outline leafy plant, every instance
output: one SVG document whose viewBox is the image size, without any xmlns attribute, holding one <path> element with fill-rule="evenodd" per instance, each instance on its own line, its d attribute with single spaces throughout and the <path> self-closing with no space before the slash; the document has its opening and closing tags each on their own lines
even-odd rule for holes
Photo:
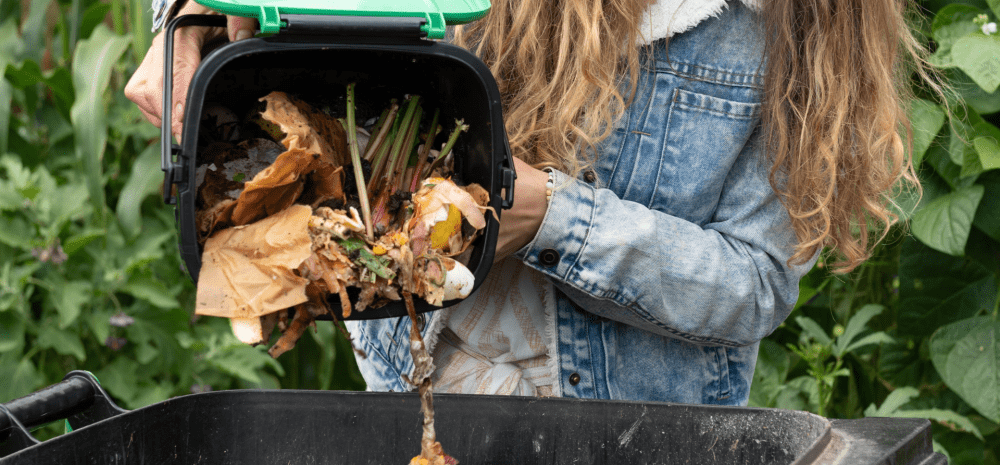
<svg viewBox="0 0 1000 465">
<path fill-rule="evenodd" d="M 176 396 L 216 389 L 249 388 L 363 389 L 348 343 L 328 322 L 300 342 L 293 356 L 274 361 L 261 349 L 236 342 L 225 319 L 191 317 L 195 289 L 178 256 L 174 212 L 158 198 L 160 184 L 158 132 L 120 92 L 148 48 L 151 38 L 147 5 L 137 0 L 35 0 L 20 2 L 0 1 L 0 168 L 0 372 L 8 382 L 0 383 L 0 401 L 5 402 L 59 381 L 71 369 L 89 369 L 124 408 L 134 409 Z M 59 433 L 57 424 L 36 433 L 42 439 Z"/>
</svg>

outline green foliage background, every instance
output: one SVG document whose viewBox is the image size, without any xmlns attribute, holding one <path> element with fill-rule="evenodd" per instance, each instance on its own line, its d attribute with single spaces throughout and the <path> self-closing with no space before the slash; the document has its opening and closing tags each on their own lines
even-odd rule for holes
<svg viewBox="0 0 1000 465">
<path fill-rule="evenodd" d="M 0 0 L 0 247 L 0 401 L 8 401 L 60 380 L 71 369 L 91 370 L 123 407 L 132 409 L 196 391 L 244 388 L 363 389 L 348 343 L 330 324 L 321 324 L 279 361 L 234 339 L 224 319 L 192 317 L 194 288 L 178 259 L 173 212 L 159 197 L 158 132 L 120 92 L 151 42 L 149 5 L 139 0 Z M 931 61 L 945 71 L 959 96 L 951 103 L 954 119 L 919 86 L 913 108 L 915 158 L 924 189 L 922 198 L 903 192 L 897 200 L 910 229 L 896 228 L 870 261 L 848 276 L 831 276 L 820 262 L 802 283 L 799 305 L 785 324 L 762 344 L 750 405 L 806 410 L 837 419 L 870 416 L 923 417 L 934 421 L 935 446 L 957 464 L 1000 464 L 1000 323 L 997 316 L 1000 275 L 1000 34 L 984 34 L 981 24 L 998 20 L 1000 0 L 926 0 L 914 26 L 935 51 Z M 58 424 L 35 432 L 43 440 L 59 433 Z"/>
</svg>

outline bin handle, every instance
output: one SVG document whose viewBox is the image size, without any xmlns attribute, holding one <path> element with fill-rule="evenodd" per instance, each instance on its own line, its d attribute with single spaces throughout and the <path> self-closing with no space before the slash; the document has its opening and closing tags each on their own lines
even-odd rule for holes
<svg viewBox="0 0 1000 465">
<path fill-rule="evenodd" d="M 68 419 L 72 428 L 80 428 L 125 412 L 112 401 L 93 375 L 85 371 L 77 370 L 71 372 L 60 382 L 0 406 L 0 441 L 15 436 L 19 439 L 9 445 L 4 443 L 0 449 L 0 458 L 34 444 L 25 440 L 25 435 L 33 440 L 27 430 L 59 419 Z"/>
<path fill-rule="evenodd" d="M 174 36 L 176 28 L 186 26 L 203 26 L 226 27 L 226 17 L 218 15 L 183 15 L 172 20 L 165 29 L 164 46 L 164 70 L 162 96 L 161 125 L 161 168 L 164 172 L 163 198 L 165 203 L 174 205 L 173 185 L 179 178 L 181 165 L 174 163 L 174 155 L 181 156 L 181 148 L 172 143 L 171 118 Z"/>
</svg>

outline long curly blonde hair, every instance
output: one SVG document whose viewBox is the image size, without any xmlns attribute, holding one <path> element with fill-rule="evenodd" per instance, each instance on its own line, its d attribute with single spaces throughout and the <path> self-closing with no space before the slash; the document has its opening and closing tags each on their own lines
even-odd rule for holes
<svg viewBox="0 0 1000 465">
<path fill-rule="evenodd" d="M 846 273 L 862 263 L 898 220 L 891 201 L 899 188 L 920 189 L 910 158 L 912 134 L 907 114 L 912 95 L 911 76 L 915 73 L 945 102 L 943 79 L 926 63 L 927 50 L 908 27 L 908 16 L 915 10 L 911 0 L 762 0 L 761 18 L 768 55 L 761 118 L 763 133 L 772 162 L 771 185 L 788 210 L 799 242 L 791 263 L 804 263 L 823 247 L 829 247 L 833 269 Z M 520 0 L 494 0 L 491 12 L 484 19 L 457 29 L 455 42 L 473 51 L 490 67 L 503 94 L 506 126 L 513 155 L 535 166 L 554 166 L 576 175 L 592 162 L 593 147 L 606 138 L 634 96 L 640 70 L 640 21 L 651 0 L 547 0 L 543 3 Z"/>
</svg>

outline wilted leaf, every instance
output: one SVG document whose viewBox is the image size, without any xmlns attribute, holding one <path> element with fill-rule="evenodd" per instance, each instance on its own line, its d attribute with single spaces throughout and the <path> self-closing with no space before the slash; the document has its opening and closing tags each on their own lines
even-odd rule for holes
<svg viewBox="0 0 1000 465">
<path fill-rule="evenodd" d="M 953 323 L 939 329 L 932 335 L 930 344 L 932 359 L 936 368 L 948 386 L 985 417 L 995 422 L 1000 422 L 1000 322 L 995 321 L 989 316 L 971 318 Z"/>
<path fill-rule="evenodd" d="M 912 231 L 922 242 L 935 249 L 956 256 L 964 255 L 964 250 L 976 211 L 984 192 L 983 185 L 974 185 L 954 191 L 935 200 L 914 214 L 911 224 Z"/>
<path fill-rule="evenodd" d="M 992 309 L 997 295 L 996 279 L 991 272 L 972 260 L 954 257 L 935 251 L 913 239 L 908 239 L 904 242 L 900 258 L 899 316 L 898 321 L 900 334 L 916 336 L 928 335 L 942 325 L 972 316 L 984 308 Z"/>
</svg>

